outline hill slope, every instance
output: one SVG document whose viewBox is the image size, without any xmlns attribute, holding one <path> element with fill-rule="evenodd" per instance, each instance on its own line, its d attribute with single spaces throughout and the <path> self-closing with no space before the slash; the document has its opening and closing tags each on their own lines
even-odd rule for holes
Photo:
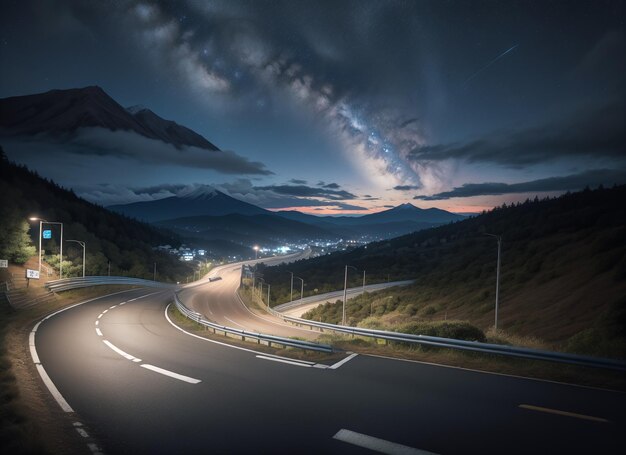
<svg viewBox="0 0 626 455">
<path fill-rule="evenodd" d="M 286 241 L 298 241 L 302 239 L 331 239 L 337 236 L 319 227 L 287 219 L 272 214 L 242 215 L 237 213 L 220 216 L 209 216 L 187 217 L 162 221 L 156 224 L 173 230 L 184 237 L 192 236 L 199 239 L 212 240 L 226 240 L 242 244 L 251 245 L 257 244 L 270 245 L 276 244 Z"/>
<path fill-rule="evenodd" d="M 178 281 L 191 274 L 192 269 L 173 256 L 153 250 L 154 246 L 165 244 L 177 245 L 178 240 L 175 236 L 157 230 L 150 226 L 130 219 L 83 200 L 70 191 L 64 189 L 30 171 L 26 168 L 7 161 L 0 148 L 0 218 L 3 228 L 11 223 L 24 223 L 32 216 L 38 216 L 50 221 L 59 221 L 64 223 L 64 238 L 81 240 L 86 242 L 87 267 L 85 272 L 89 275 L 106 275 L 108 271 L 108 262 L 111 261 L 111 274 L 148 278 L 153 278 L 153 263 L 157 263 L 158 278 L 162 280 Z M 82 251 L 68 243 L 64 252 L 64 270 L 71 270 L 71 264 L 65 264 L 65 260 L 74 260 L 75 272 L 82 263 Z M 38 236 L 37 222 L 31 224 L 30 232 L 36 242 Z M 45 248 L 49 250 L 59 248 L 52 242 Z"/>
<path fill-rule="evenodd" d="M 367 283 L 415 277 L 417 283 L 407 288 L 380 292 L 370 297 L 353 300 L 348 312 L 351 325 L 368 318 L 371 310 L 380 323 L 394 324 L 415 320 L 464 319 L 486 329 L 493 325 L 494 316 L 496 241 L 484 233 L 495 233 L 503 236 L 499 326 L 514 335 L 538 337 L 554 345 L 569 346 L 578 351 L 592 353 L 595 348 L 620 345 L 606 340 L 624 339 L 626 282 L 626 210 L 622 207 L 626 196 L 626 186 L 563 195 L 557 199 L 528 201 L 520 205 L 499 208 L 485 214 L 456 223 L 422 231 L 392 240 L 374 243 L 354 250 L 290 264 L 289 269 L 306 280 L 308 289 L 322 292 L 342 288 L 345 263 L 366 271 Z M 263 269 L 266 281 L 272 285 L 273 300 L 277 304 L 287 300 L 290 277 L 283 266 Z M 309 315 L 317 319 L 338 322 L 337 306 L 329 306 Z M 350 270 L 350 286 L 359 286 L 362 275 Z M 601 348 L 603 353 L 615 354 L 615 350 Z M 623 354 L 624 344 L 618 349 Z"/>
</svg>

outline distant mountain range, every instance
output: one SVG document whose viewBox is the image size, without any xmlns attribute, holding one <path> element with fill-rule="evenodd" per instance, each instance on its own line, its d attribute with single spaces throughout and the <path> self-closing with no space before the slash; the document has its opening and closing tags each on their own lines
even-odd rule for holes
<svg viewBox="0 0 626 455">
<path fill-rule="evenodd" d="M 270 243 L 311 239 L 385 239 L 447 223 L 462 220 L 464 216 L 437 209 L 421 209 L 410 204 L 404 204 L 382 212 L 356 217 L 345 217 L 315 216 L 296 211 L 285 211 L 273 212 L 234 198 L 208 186 L 204 186 L 189 192 L 158 200 L 110 206 L 109 209 L 143 221 L 154 223 L 171 229 L 184 237 L 193 237 L 197 239 L 214 240 L 220 239 L 247 244 L 252 244 L 265 241 Z"/>
<path fill-rule="evenodd" d="M 273 213 L 256 206 L 231 197 L 208 186 L 199 188 L 192 192 L 156 200 L 109 206 L 109 209 L 146 222 L 157 222 L 174 219 L 200 216 L 204 217 L 209 216 L 213 217 L 232 214 L 249 215 L 260 215 Z"/>
<path fill-rule="evenodd" d="M 102 128 L 112 131 L 128 131 L 136 133 L 147 138 L 159 140 L 177 147 L 192 146 L 212 151 L 219 151 L 217 147 L 199 134 L 173 121 L 163 119 L 148 109 L 140 106 L 124 108 L 98 86 L 64 90 L 52 90 L 44 93 L 0 99 L 0 135 L 9 136 L 30 136 L 46 134 L 58 138 L 69 137 L 82 128 Z"/>
</svg>

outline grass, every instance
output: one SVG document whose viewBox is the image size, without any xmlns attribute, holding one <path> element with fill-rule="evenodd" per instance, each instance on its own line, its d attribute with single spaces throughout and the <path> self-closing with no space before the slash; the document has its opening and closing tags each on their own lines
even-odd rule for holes
<svg viewBox="0 0 626 455">
<path fill-rule="evenodd" d="M 33 422 L 28 419 L 20 401 L 20 395 L 16 377 L 12 370 L 13 362 L 5 344 L 5 338 L 10 325 L 14 321 L 16 314 L 7 303 L 1 303 L 0 308 L 0 452 L 7 454 L 30 453 L 44 453 L 42 442 L 37 436 L 37 432 Z"/>
</svg>

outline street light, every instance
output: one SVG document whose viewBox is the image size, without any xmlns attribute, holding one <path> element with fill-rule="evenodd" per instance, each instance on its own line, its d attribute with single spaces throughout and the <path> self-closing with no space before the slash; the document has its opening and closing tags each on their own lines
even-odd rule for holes
<svg viewBox="0 0 626 455">
<path fill-rule="evenodd" d="M 484 234 L 496 238 L 497 242 L 497 262 L 496 285 L 495 308 L 495 332 L 498 328 L 498 319 L 499 297 L 499 290 L 500 268 L 500 264 L 502 236 L 494 234 L 486 233 Z"/>
<path fill-rule="evenodd" d="M 253 248 L 255 252 L 255 260 L 259 259 L 258 258 L 259 245 L 258 247 L 258 245 L 254 245 Z"/>
<path fill-rule="evenodd" d="M 303 296 L 303 290 L 304 284 L 305 284 L 303 279 L 299 277 L 295 276 L 293 277 L 300 280 L 301 280 L 301 295 L 300 299 L 302 302 Z"/>
<path fill-rule="evenodd" d="M 60 245 L 60 252 L 59 257 L 60 255 L 59 272 L 59 279 L 63 278 L 62 277 L 62 262 L 63 240 L 63 222 L 50 222 L 46 220 L 36 217 L 31 217 L 30 220 L 33 221 L 39 221 L 39 266 L 38 264 L 39 269 L 39 273 L 41 273 L 41 268 L 42 246 L 42 223 L 51 224 L 57 224 L 61 226 Z"/>
<path fill-rule="evenodd" d="M 83 249 L 83 263 L 82 265 L 83 271 L 82 275 L 84 279 L 85 276 L 85 267 L 86 261 L 85 263 L 86 257 L 86 244 L 84 241 L 74 240 L 69 240 L 69 239 L 65 241 L 68 242 L 74 242 L 79 244 Z"/>
<path fill-rule="evenodd" d="M 347 290 L 347 286 L 348 268 L 351 268 L 358 272 L 358 269 L 353 266 L 347 265 L 345 266 L 344 287 L 343 299 L 342 316 L 342 325 L 346 325 L 346 310 Z"/>
<path fill-rule="evenodd" d="M 293 300 L 293 283 L 294 273 L 290 271 L 287 272 L 290 273 L 291 277 L 290 297 L 290 302 L 294 301 Z"/>
</svg>

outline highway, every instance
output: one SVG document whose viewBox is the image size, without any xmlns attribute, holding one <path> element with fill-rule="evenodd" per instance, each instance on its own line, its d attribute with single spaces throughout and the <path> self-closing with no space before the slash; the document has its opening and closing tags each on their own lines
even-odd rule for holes
<svg viewBox="0 0 626 455">
<path fill-rule="evenodd" d="M 86 453 L 339 453 L 372 453 L 367 447 L 390 453 L 617 453 L 622 446 L 626 404 L 626 394 L 420 363 L 359 355 L 334 364 L 316 364 L 287 360 L 196 337 L 174 326 L 165 313 L 173 298 L 170 290 L 138 289 L 99 298 L 63 311 L 37 324 L 32 335 L 33 357 L 58 392 L 57 400 L 86 435 Z M 253 317 L 233 296 L 234 266 L 217 270 L 224 279 L 182 291 L 196 300 L 193 304 L 211 311 L 216 320 L 227 317 L 242 325 L 254 320 L 259 328 L 295 330 Z"/>
<path fill-rule="evenodd" d="M 237 295 L 237 290 L 241 276 L 241 265 L 232 265 L 219 266 L 210 273 L 198 284 L 188 287 L 178 294 L 180 298 L 188 308 L 203 315 L 207 320 L 230 327 L 286 337 L 298 337 L 308 339 L 316 339 L 320 333 L 291 325 L 274 316 L 246 307 Z M 255 262 L 263 262 L 267 265 L 274 265 L 291 260 L 301 259 L 306 253 L 292 255 L 286 261 L 284 257 L 261 259 Z M 220 277 L 218 281 L 209 281 L 208 277 Z"/>
</svg>

